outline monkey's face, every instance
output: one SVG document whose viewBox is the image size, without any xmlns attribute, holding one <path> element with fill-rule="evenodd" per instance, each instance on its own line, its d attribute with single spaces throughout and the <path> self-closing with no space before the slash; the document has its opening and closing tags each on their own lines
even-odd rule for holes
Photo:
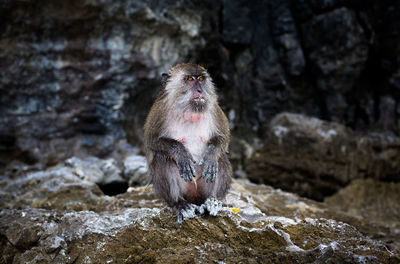
<svg viewBox="0 0 400 264">
<path fill-rule="evenodd" d="M 213 105 L 216 101 L 215 89 L 210 76 L 204 69 L 199 66 L 187 65 L 183 67 L 177 72 L 173 72 L 170 77 L 166 86 L 166 88 L 171 98 L 175 98 L 175 103 L 181 108 L 197 112 L 202 112 L 206 110 L 209 105 Z"/>
<path fill-rule="evenodd" d="M 207 88 L 205 84 L 207 77 L 202 72 L 201 74 L 189 74 L 184 77 L 184 82 L 186 87 L 187 93 L 191 95 L 190 99 L 189 100 L 190 105 L 193 111 L 198 112 L 204 111 L 207 105 L 209 96 L 205 91 Z"/>
</svg>

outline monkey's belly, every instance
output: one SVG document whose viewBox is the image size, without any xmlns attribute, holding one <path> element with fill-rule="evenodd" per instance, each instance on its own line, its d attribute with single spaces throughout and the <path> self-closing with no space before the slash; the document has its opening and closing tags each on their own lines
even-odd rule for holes
<svg viewBox="0 0 400 264">
<path fill-rule="evenodd" d="M 199 204 L 203 203 L 206 198 L 205 195 L 205 189 L 206 185 L 205 181 L 201 176 L 202 170 L 202 166 L 196 165 L 195 166 L 196 173 L 196 177 L 194 177 L 192 181 L 188 182 L 185 182 L 182 178 L 181 183 L 181 191 L 184 197 L 188 202 L 192 203 Z"/>
</svg>

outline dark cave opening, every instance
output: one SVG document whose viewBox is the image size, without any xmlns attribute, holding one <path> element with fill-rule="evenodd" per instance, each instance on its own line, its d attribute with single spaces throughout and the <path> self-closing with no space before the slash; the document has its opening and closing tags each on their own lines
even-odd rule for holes
<svg viewBox="0 0 400 264">
<path fill-rule="evenodd" d="M 104 194 L 109 196 L 113 196 L 124 193 L 126 192 L 129 186 L 127 182 L 110 182 L 112 183 L 102 184 L 97 184 L 101 190 Z"/>
</svg>

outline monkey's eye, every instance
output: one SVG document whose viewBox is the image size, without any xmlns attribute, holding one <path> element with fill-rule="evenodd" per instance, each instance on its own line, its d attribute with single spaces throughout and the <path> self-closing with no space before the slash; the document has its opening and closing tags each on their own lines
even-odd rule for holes
<svg viewBox="0 0 400 264">
<path fill-rule="evenodd" d="M 201 83 L 204 79 L 204 76 L 199 76 L 198 79 Z"/>
<path fill-rule="evenodd" d="M 190 76 L 186 79 L 189 81 L 193 81 L 195 79 L 191 76 Z"/>
</svg>

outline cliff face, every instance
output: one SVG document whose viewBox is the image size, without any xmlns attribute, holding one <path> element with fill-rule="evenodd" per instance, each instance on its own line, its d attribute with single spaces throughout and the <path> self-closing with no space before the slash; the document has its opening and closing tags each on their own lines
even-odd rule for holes
<svg viewBox="0 0 400 264">
<path fill-rule="evenodd" d="M 3 167 L 11 160 L 18 159 L 30 164 L 38 163 L 53 164 L 74 154 L 85 153 L 103 156 L 111 152 L 116 141 L 127 138 L 131 144 L 139 146 L 141 142 L 141 128 L 147 111 L 159 87 L 159 75 L 175 63 L 187 60 L 207 66 L 219 87 L 223 108 L 230 115 L 235 135 L 242 137 L 265 136 L 267 122 L 278 113 L 285 111 L 297 112 L 339 122 L 360 131 L 373 130 L 384 131 L 394 134 L 399 134 L 400 66 L 400 5 L 394 1 L 301 1 L 250 0 L 242 1 L 137 1 L 113 2 L 99 1 L 12 1 L 2 0 L 0 4 L 0 137 L 1 163 Z"/>
<path fill-rule="evenodd" d="M 152 2 L 132 1 L 118 3 L 99 1 L 65 1 L 58 3 L 50 1 L 1 1 L 0 6 L 1 26 L 0 33 L 0 84 L 1 102 L 0 121 L 1 149 L 14 155 L 6 155 L 4 159 L 17 157 L 28 163 L 41 162 L 47 164 L 52 164 L 73 154 L 90 152 L 96 155 L 105 155 L 110 153 L 116 141 L 131 135 L 133 145 L 140 145 L 141 127 L 156 90 L 159 86 L 158 75 L 172 65 L 196 55 L 206 44 L 204 32 L 212 32 L 211 23 L 212 8 L 202 5 L 194 10 L 195 3 L 166 3 L 161 7 Z M 129 127 L 125 134 L 124 123 Z"/>
<path fill-rule="evenodd" d="M 240 118 L 249 123 L 261 133 L 265 132 L 264 125 L 273 116 L 282 110 L 301 113 L 343 123 L 357 130 L 374 129 L 399 133 L 398 119 L 399 115 L 399 34 L 400 30 L 399 5 L 391 1 L 294 1 L 251 1 L 253 5 L 248 5 L 249 1 L 234 2 L 239 6 L 228 5 L 228 0 L 223 7 L 222 34 L 223 43 L 230 53 L 229 59 L 234 61 L 232 85 L 240 91 L 241 113 Z M 248 30 L 247 34 L 243 34 L 243 29 Z"/>
</svg>

